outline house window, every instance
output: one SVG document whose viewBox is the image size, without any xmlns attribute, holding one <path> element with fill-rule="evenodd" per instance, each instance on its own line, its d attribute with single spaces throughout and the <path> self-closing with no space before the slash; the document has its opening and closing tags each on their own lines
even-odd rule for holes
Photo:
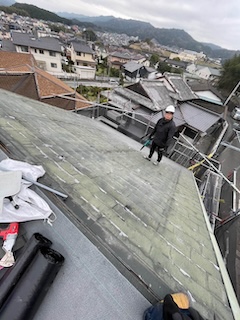
<svg viewBox="0 0 240 320">
<path fill-rule="evenodd" d="M 51 68 L 57 68 L 57 64 L 55 63 L 51 63 Z"/>
<path fill-rule="evenodd" d="M 194 130 L 188 127 L 187 126 L 184 132 L 184 136 L 185 135 L 190 138 L 193 139 L 197 136 L 197 132 Z"/>
<path fill-rule="evenodd" d="M 77 52 L 75 53 L 79 56 L 81 56 L 81 52 Z"/>
<path fill-rule="evenodd" d="M 26 46 L 21 46 L 21 51 L 24 52 L 28 52 L 28 47 Z"/>
<path fill-rule="evenodd" d="M 85 62 L 83 62 L 83 66 L 87 66 L 89 65 Z"/>
<path fill-rule="evenodd" d="M 37 49 L 34 49 L 34 52 L 37 53 Z"/>
<path fill-rule="evenodd" d="M 44 50 L 40 49 L 39 48 L 39 53 L 42 54 L 44 54 Z"/>
<path fill-rule="evenodd" d="M 55 57 L 56 57 L 56 52 L 50 51 L 49 50 L 49 55 Z"/>
</svg>

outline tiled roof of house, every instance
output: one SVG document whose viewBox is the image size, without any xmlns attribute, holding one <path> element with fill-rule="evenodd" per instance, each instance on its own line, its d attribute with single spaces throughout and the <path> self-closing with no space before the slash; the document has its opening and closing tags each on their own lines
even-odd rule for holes
<svg viewBox="0 0 240 320">
<path fill-rule="evenodd" d="M 77 109 L 88 106 L 89 104 L 88 100 L 76 92 L 66 84 L 64 82 L 48 73 L 38 67 L 34 58 L 31 54 L 20 53 L 0 52 L 0 77 L 3 81 L 0 81 L 0 86 L 8 90 L 21 94 L 26 95 L 31 98 L 41 100 L 52 105 L 55 105 L 67 109 Z M 78 100 L 67 100 L 68 96 L 72 98 L 76 98 Z M 36 91 L 36 96 L 30 95 L 34 91 Z M 29 75 L 29 79 L 26 80 L 27 75 Z M 65 98 L 60 98 L 57 96 L 62 96 Z"/>
<path fill-rule="evenodd" d="M 152 293 L 159 299 L 169 292 L 183 291 L 188 293 L 191 298 L 191 304 L 207 319 L 233 320 L 233 311 L 239 316 L 239 307 L 236 303 L 231 284 L 205 210 L 192 172 L 165 157 L 157 168 L 143 158 L 140 152 L 140 144 L 96 120 L 52 107 L 34 100 L 19 96 L 7 91 L 0 90 L 0 131 L 1 143 L 7 146 L 10 153 L 20 160 L 43 166 L 47 174 L 38 181 L 68 195 L 64 202 L 56 201 L 57 205 L 63 208 L 68 216 L 78 225 L 84 225 L 86 235 L 93 239 L 97 247 L 104 246 L 106 256 L 120 268 L 124 269 L 123 273 L 129 280 L 145 284 L 145 290 Z M 72 282 L 81 285 L 84 280 L 82 277 Z M 82 259 L 72 254 L 71 259 Z M 107 279 L 113 275 L 109 272 Z M 144 148 L 143 155 L 147 153 Z"/>
<path fill-rule="evenodd" d="M 130 61 L 123 65 L 124 70 L 131 72 L 133 72 L 140 69 L 144 67 L 143 65 L 133 61 Z"/>
<path fill-rule="evenodd" d="M 202 80 L 202 79 L 200 80 L 196 80 L 188 81 L 188 84 L 189 86 L 192 90 L 193 91 L 197 93 L 199 91 L 208 91 L 212 92 L 218 97 L 222 100 L 223 100 L 223 98 L 221 94 L 217 89 L 217 88 L 211 85 L 212 84 L 208 82 L 210 81 Z"/>
<path fill-rule="evenodd" d="M 180 101 L 184 101 L 191 100 L 197 98 L 197 97 L 188 85 L 183 79 L 182 76 L 175 75 L 166 73 L 164 75 L 165 79 L 167 79 L 173 88 L 175 92 L 175 96 L 176 100 Z"/>
<path fill-rule="evenodd" d="M 10 39 L 2 39 L 1 48 L 0 50 L 2 51 L 15 52 L 16 52 L 16 49 L 14 45 Z"/>
<path fill-rule="evenodd" d="M 181 112 L 186 123 L 191 127 L 201 132 L 205 132 L 216 123 L 222 117 L 218 114 L 211 112 L 210 111 L 195 104 L 193 104 L 185 102 L 185 103 L 181 104 L 180 107 Z"/>
<path fill-rule="evenodd" d="M 82 42 L 78 41 L 73 41 L 72 44 L 73 47 L 76 52 L 79 52 L 92 54 L 93 52 L 93 51 L 85 42 L 81 41 Z"/>
<path fill-rule="evenodd" d="M 52 51 L 58 52 L 62 52 L 62 45 L 59 40 L 53 37 L 45 37 L 35 38 L 34 35 L 27 33 L 16 32 L 12 32 L 12 40 L 14 45 L 32 47 L 30 48 L 35 48 Z"/>
<path fill-rule="evenodd" d="M 131 60 L 132 58 L 131 54 L 127 52 L 118 52 L 116 51 L 109 54 L 109 55 L 113 57 L 122 58 L 127 60 Z"/>
<path fill-rule="evenodd" d="M 152 105 L 151 110 L 155 111 L 159 111 L 163 110 L 169 105 L 174 103 L 172 99 L 169 94 L 169 92 L 165 85 L 162 82 L 158 81 L 148 81 L 143 80 L 139 82 L 128 87 L 131 90 L 137 92 L 144 92 L 145 94 L 143 95 L 139 93 L 138 94 L 139 96 L 143 96 L 148 97 L 148 98 L 152 103 Z"/>
<path fill-rule="evenodd" d="M 29 71 L 31 67 L 37 67 L 37 64 L 35 59 L 33 55 L 31 54 L 26 53 L 8 52 L 1 52 L 0 50 L 0 71 L 4 70 L 15 71 Z"/>
</svg>

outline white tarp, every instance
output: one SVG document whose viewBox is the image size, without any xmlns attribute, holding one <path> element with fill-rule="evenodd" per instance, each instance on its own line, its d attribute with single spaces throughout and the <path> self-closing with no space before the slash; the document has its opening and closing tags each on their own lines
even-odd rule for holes
<svg viewBox="0 0 240 320">
<path fill-rule="evenodd" d="M 33 165 L 23 162 L 10 159 L 5 159 L 0 162 L 0 171 L 21 171 L 23 179 L 22 178 L 20 191 L 16 194 L 12 196 L 14 203 L 18 205 L 20 209 L 16 209 L 13 204 L 8 198 L 4 198 L 3 206 L 3 210 L 0 214 L 0 223 L 19 222 L 29 221 L 33 220 L 46 219 L 50 222 L 49 218 L 52 213 L 51 209 L 45 200 L 41 198 L 38 194 L 29 188 L 32 184 L 31 182 L 27 181 L 28 179 L 35 182 L 38 178 L 42 177 L 45 173 L 45 171 L 42 166 Z"/>
</svg>

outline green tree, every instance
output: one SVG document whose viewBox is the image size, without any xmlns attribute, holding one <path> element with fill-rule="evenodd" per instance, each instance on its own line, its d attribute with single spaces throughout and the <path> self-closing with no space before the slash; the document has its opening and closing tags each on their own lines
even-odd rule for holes
<svg viewBox="0 0 240 320">
<path fill-rule="evenodd" d="M 171 72 L 171 68 L 166 62 L 162 61 L 163 62 L 159 62 L 157 70 L 163 74 L 165 72 Z"/>
<path fill-rule="evenodd" d="M 93 30 L 89 29 L 86 29 L 82 34 L 84 38 L 88 41 L 93 41 L 93 42 L 97 40 L 97 37 Z"/>
<path fill-rule="evenodd" d="M 220 78 L 218 83 L 219 89 L 223 89 L 229 92 L 231 92 L 240 80 L 240 56 L 235 55 L 234 57 L 224 62 L 223 67 Z"/>
<path fill-rule="evenodd" d="M 150 64 L 151 66 L 155 66 L 156 64 L 159 60 L 159 55 L 155 53 L 154 52 L 151 56 L 150 60 Z"/>
<path fill-rule="evenodd" d="M 122 86 L 124 85 L 124 78 L 122 73 L 120 73 L 119 85 Z"/>
<path fill-rule="evenodd" d="M 120 73 L 119 69 L 114 68 L 110 68 L 110 76 L 113 77 L 119 77 L 119 73 Z"/>
</svg>

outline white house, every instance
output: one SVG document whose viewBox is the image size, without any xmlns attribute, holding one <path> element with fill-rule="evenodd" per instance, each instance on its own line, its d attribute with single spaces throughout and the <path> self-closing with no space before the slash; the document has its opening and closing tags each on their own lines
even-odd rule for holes
<svg viewBox="0 0 240 320">
<path fill-rule="evenodd" d="M 208 67 L 204 67 L 196 71 L 196 76 L 197 74 L 200 78 L 204 78 L 203 79 L 212 81 L 213 80 L 216 78 L 220 77 L 220 70 L 218 69 L 216 69 Z"/>
<path fill-rule="evenodd" d="M 73 67 L 73 71 L 78 74 L 81 79 L 93 79 L 95 78 L 96 68 L 96 63 L 93 50 L 84 42 L 82 41 L 75 41 L 71 43 L 70 48 L 70 53 L 71 59 L 74 63 Z"/>
<path fill-rule="evenodd" d="M 198 65 L 193 63 L 187 66 L 186 71 L 192 74 L 196 75 L 200 78 L 211 81 L 219 77 L 220 77 L 220 71 L 219 69 L 211 68 L 206 66 Z"/>
<path fill-rule="evenodd" d="M 12 32 L 12 42 L 15 47 L 16 51 L 20 53 L 32 53 L 36 61 L 37 61 L 38 67 L 44 70 L 53 74 L 62 73 L 62 65 L 61 60 L 62 56 L 63 48 L 62 44 L 60 43 L 58 39 L 51 37 L 44 37 L 36 38 L 33 34 L 17 32 Z"/>
</svg>

